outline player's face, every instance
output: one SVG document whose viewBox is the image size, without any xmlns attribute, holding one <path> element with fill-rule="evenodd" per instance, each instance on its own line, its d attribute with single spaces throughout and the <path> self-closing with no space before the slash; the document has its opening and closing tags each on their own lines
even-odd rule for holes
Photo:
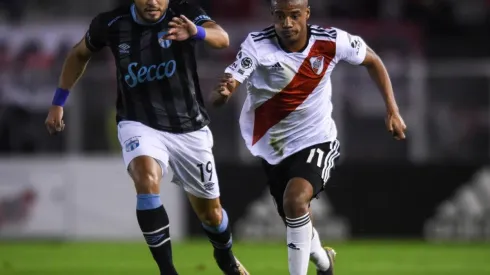
<svg viewBox="0 0 490 275">
<path fill-rule="evenodd" d="M 281 40 L 287 43 L 293 43 L 300 39 L 307 31 L 307 21 L 310 15 L 310 9 L 299 0 L 299 4 L 292 4 L 288 1 L 277 1 L 275 5 L 272 6 L 272 14 L 274 19 L 275 29 L 277 33 Z"/>
<path fill-rule="evenodd" d="M 155 22 L 159 20 L 165 13 L 168 7 L 168 1 L 170 0 L 134 0 L 135 5 L 139 16 L 146 21 L 151 22 Z"/>
</svg>

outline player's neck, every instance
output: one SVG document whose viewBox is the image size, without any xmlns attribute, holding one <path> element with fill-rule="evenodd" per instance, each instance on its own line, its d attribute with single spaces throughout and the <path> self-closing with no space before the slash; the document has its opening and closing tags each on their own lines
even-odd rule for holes
<svg viewBox="0 0 490 275">
<path fill-rule="evenodd" d="M 305 32 L 299 39 L 293 42 L 289 43 L 285 43 L 285 41 L 283 41 L 279 40 L 281 48 L 286 51 L 289 52 L 300 52 L 304 50 L 307 47 L 309 38 L 308 32 Z"/>
</svg>

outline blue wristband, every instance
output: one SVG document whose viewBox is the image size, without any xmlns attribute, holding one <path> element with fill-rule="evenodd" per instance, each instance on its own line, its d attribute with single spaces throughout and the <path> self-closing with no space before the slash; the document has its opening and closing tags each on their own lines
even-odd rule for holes
<svg viewBox="0 0 490 275">
<path fill-rule="evenodd" d="M 197 33 L 192 37 L 196 40 L 201 40 L 201 41 L 205 39 L 206 35 L 206 32 L 204 28 L 200 26 L 197 26 Z"/>
<path fill-rule="evenodd" d="M 64 106 L 69 95 L 69 91 L 61 88 L 57 88 L 52 101 L 52 105 L 60 106 L 62 107 Z"/>
</svg>

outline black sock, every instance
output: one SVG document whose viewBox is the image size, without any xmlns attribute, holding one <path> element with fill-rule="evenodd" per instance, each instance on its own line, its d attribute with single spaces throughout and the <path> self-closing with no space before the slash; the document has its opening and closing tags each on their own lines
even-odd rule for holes
<svg viewBox="0 0 490 275">
<path fill-rule="evenodd" d="M 212 227 L 202 223 L 203 228 L 209 239 L 211 243 L 215 249 L 224 250 L 230 250 L 232 246 L 232 237 L 231 230 L 229 225 L 228 218 L 226 211 L 222 208 L 222 220 L 220 225 L 216 227 Z"/>
<path fill-rule="evenodd" d="M 137 196 L 137 218 L 140 228 L 154 258 L 159 267 L 161 275 L 174 275 L 178 274 L 173 264 L 169 224 L 168 216 L 161 202 L 159 195 L 151 194 L 141 194 Z"/>
<path fill-rule="evenodd" d="M 232 251 L 232 238 L 231 229 L 229 225 L 228 218 L 226 211 L 223 208 L 222 213 L 222 220 L 220 225 L 216 227 L 212 227 L 202 223 L 203 228 L 209 239 L 214 248 L 214 256 L 220 268 L 221 269 L 226 272 L 230 272 L 230 268 L 236 265 L 236 261 Z"/>
</svg>

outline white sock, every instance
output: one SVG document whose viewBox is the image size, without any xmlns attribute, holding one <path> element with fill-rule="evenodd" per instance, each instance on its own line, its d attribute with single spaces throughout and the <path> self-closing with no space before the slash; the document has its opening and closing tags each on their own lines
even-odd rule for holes
<svg viewBox="0 0 490 275">
<path fill-rule="evenodd" d="M 312 237 L 312 224 L 308 213 L 298 218 L 286 218 L 287 231 L 288 261 L 289 271 L 290 275 L 307 275 L 310 253 Z"/>
<path fill-rule="evenodd" d="M 317 269 L 317 270 L 324 271 L 328 270 L 330 266 L 330 261 L 326 251 L 325 250 L 322 246 L 318 233 L 314 227 L 313 228 L 313 235 L 311 244 L 310 259 L 315 265 Z"/>
</svg>

